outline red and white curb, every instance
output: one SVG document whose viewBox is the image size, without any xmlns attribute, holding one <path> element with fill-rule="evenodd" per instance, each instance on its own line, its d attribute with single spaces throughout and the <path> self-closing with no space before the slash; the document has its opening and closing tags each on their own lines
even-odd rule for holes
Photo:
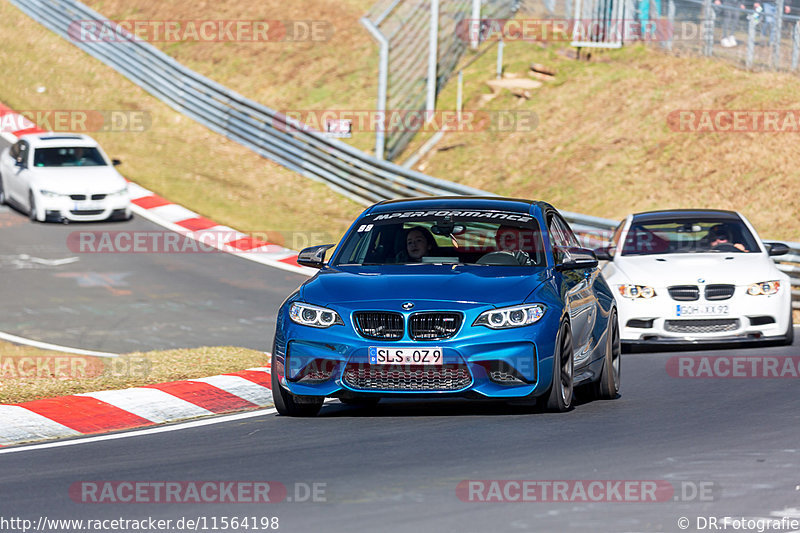
<svg viewBox="0 0 800 533">
<path fill-rule="evenodd" d="M 211 415 L 269 407 L 273 406 L 269 367 L 261 367 L 228 374 L 119 390 L 94 392 L 32 401 L 14 405 L 0 405 L 0 447 L 44 440 L 83 436 L 151 426 Z M 316 270 L 297 265 L 297 252 L 272 243 L 257 239 L 215 222 L 176 204 L 130 181 L 129 189 L 133 212 L 156 224 L 219 250 L 270 266 L 311 276 Z M 0 137 L 12 143 L 25 134 L 47 133 L 25 117 L 0 103 Z M 79 350 L 87 354 L 110 357 L 117 355 Z M 11 343 L 27 340 L 10 336 Z M 63 351 L 79 352 L 73 349 L 58 347 Z"/>
<path fill-rule="evenodd" d="M 2 425 L 0 432 L 0 447 L 44 440 L 83 436 L 144 427 L 218 414 L 273 407 L 269 367 L 258 367 L 239 372 L 203 378 L 164 383 L 120 390 L 94 392 L 32 401 L 14 405 L 0 405 L 0 418 Z"/>
<path fill-rule="evenodd" d="M 301 266 L 297 262 L 297 252 L 263 240 L 255 238 L 226 226 L 222 226 L 183 207 L 172 203 L 152 192 L 132 182 L 129 182 L 129 192 L 132 203 L 132 210 L 138 215 L 168 229 L 218 250 L 269 266 L 310 276 L 317 270 Z"/>
<path fill-rule="evenodd" d="M 297 264 L 297 252 L 279 245 L 256 238 L 215 222 L 179 205 L 175 204 L 147 189 L 129 181 L 129 192 L 132 203 L 132 210 L 138 215 L 158 225 L 199 242 L 205 247 L 209 247 L 269 266 L 310 276 L 317 271 Z M 0 135 L 9 142 L 14 142 L 24 134 L 47 133 L 25 117 L 0 103 Z"/>
</svg>

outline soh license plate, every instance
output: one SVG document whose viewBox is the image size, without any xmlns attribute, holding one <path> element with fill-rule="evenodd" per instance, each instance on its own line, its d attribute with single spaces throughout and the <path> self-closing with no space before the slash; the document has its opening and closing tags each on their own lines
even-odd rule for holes
<svg viewBox="0 0 800 533">
<path fill-rule="evenodd" d="M 729 314 L 729 306 L 724 304 L 680 304 L 676 306 L 676 316 L 680 317 L 697 316 L 725 316 Z"/>
<path fill-rule="evenodd" d="M 442 365 L 443 357 L 441 347 L 398 348 L 369 347 L 369 358 L 370 364 L 387 364 L 410 365 Z"/>
</svg>

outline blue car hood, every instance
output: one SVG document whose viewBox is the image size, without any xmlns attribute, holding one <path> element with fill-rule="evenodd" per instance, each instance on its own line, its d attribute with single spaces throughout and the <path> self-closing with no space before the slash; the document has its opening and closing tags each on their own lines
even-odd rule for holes
<svg viewBox="0 0 800 533">
<path fill-rule="evenodd" d="M 546 279 L 551 272 L 546 268 L 506 267 L 462 265 L 421 265 L 383 265 L 379 267 L 341 267 L 325 269 L 303 286 L 300 297 L 306 302 L 321 305 L 329 305 L 333 303 L 361 302 L 383 300 L 421 301 L 426 300 L 467 302 L 502 306 L 523 303 L 531 292 Z"/>
</svg>

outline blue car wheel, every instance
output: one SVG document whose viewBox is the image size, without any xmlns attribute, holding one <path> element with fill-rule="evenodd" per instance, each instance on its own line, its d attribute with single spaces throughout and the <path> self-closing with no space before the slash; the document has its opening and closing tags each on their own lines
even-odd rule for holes
<svg viewBox="0 0 800 533">
<path fill-rule="evenodd" d="M 593 390 L 593 397 L 596 399 L 606 400 L 615 399 L 618 395 L 620 384 L 621 360 L 621 345 L 618 318 L 615 309 L 609 319 L 609 329 L 607 335 L 607 341 L 606 354 L 604 358 L 602 371 L 598 380 L 592 384 Z"/>
<path fill-rule="evenodd" d="M 546 406 L 548 411 L 557 412 L 565 412 L 571 409 L 574 395 L 573 379 L 574 375 L 574 365 L 572 335 L 569 325 L 565 322 L 561 326 L 558 335 L 558 349 L 554 352 L 553 361 L 553 378 Z"/>
<path fill-rule="evenodd" d="M 315 416 L 319 413 L 324 401 L 324 397 L 303 397 L 297 396 L 283 389 L 279 382 L 278 374 L 273 366 L 271 373 L 271 388 L 275 407 L 279 414 L 286 416 L 311 417 Z"/>
</svg>

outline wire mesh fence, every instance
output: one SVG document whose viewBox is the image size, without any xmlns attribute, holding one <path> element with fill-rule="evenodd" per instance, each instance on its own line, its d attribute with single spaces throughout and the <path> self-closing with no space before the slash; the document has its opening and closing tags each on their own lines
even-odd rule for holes
<svg viewBox="0 0 800 533">
<path fill-rule="evenodd" d="M 693 54 L 719 58 L 750 70 L 777 70 L 796 72 L 800 63 L 800 2 L 790 6 L 789 0 L 759 2 L 736 0 L 628 0 L 626 4 L 622 40 L 651 42 L 678 54 Z M 588 21 L 579 19 L 574 10 L 575 3 L 582 0 L 521 0 L 518 17 L 545 19 L 564 19 L 571 27 Z M 609 12 L 615 3 L 622 3 L 626 0 L 600 0 Z"/>
<path fill-rule="evenodd" d="M 471 21 L 482 19 L 506 19 L 512 16 L 520 0 L 378 0 L 362 20 L 381 46 L 381 64 L 379 76 L 378 112 L 389 111 L 415 113 L 434 109 L 435 96 L 445 86 L 465 51 L 474 44 L 470 31 Z M 375 152 L 378 157 L 393 160 L 412 140 L 417 131 L 409 128 L 402 131 L 378 132 Z"/>
</svg>

